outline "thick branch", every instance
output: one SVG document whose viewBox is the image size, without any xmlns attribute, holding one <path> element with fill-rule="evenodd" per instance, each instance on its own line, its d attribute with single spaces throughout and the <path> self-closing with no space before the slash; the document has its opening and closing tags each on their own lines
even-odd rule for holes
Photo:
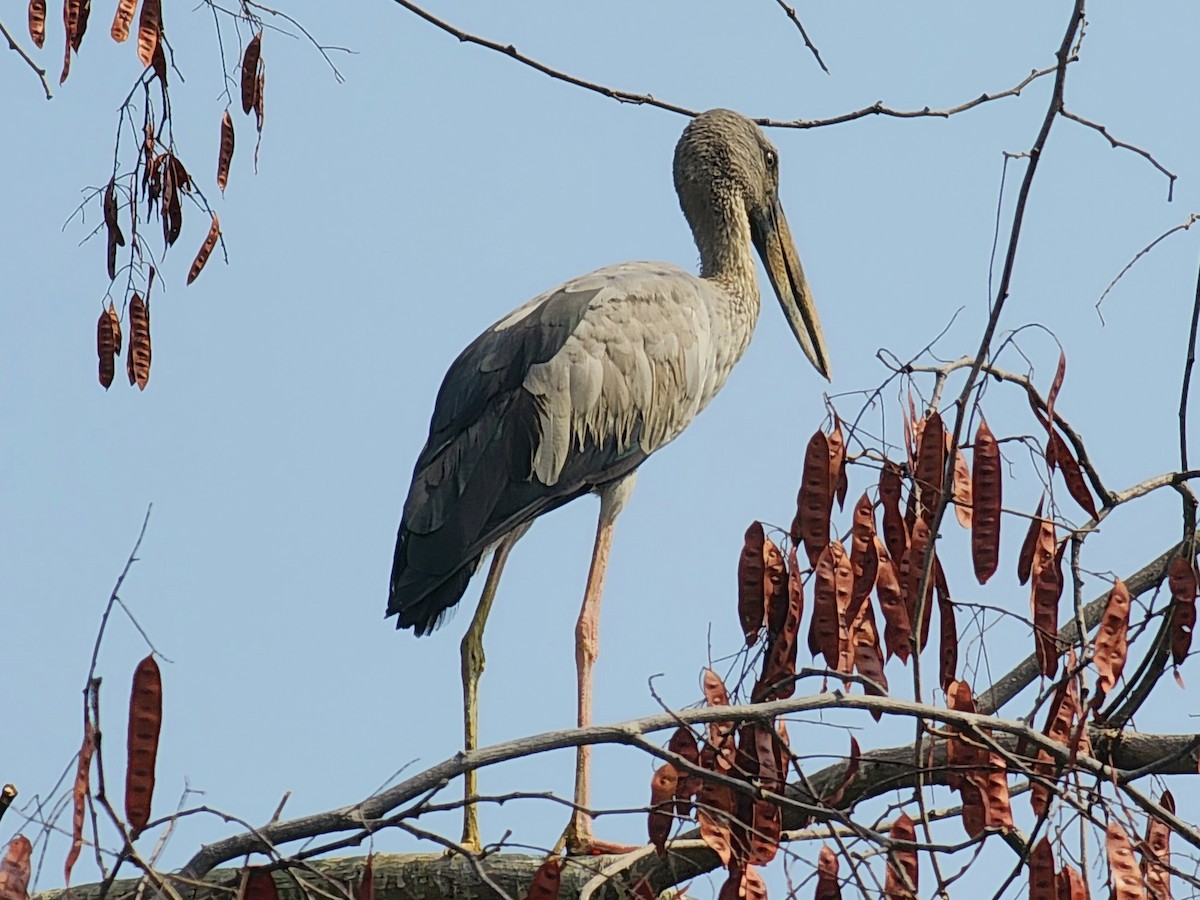
<svg viewBox="0 0 1200 900">
<path fill-rule="evenodd" d="M 400 806 L 417 800 L 467 771 L 551 750 L 603 743 L 637 746 L 667 758 L 667 753 L 648 746 L 642 736 L 675 728 L 680 724 L 696 725 L 715 721 L 774 722 L 778 717 L 822 710 L 849 709 L 941 722 L 976 732 L 983 729 L 1019 737 L 1035 748 L 1046 750 L 1052 757 L 1066 759 L 1069 751 L 1020 721 L 957 712 L 925 704 L 884 697 L 849 696 L 836 692 L 751 705 L 711 707 L 655 715 L 621 723 L 545 733 L 456 755 L 358 805 L 277 823 L 203 847 L 181 871 L 186 877 L 199 878 L 220 864 L 247 853 L 268 851 L 278 845 L 314 836 L 369 827 Z M 1076 763 L 1084 765 L 1088 760 L 1080 755 Z M 412 813 L 419 816 L 419 805 Z"/>
<path fill-rule="evenodd" d="M 492 898 L 500 896 L 484 882 L 474 864 L 460 856 L 437 854 L 376 854 L 373 859 L 376 900 L 425 900 L 429 898 Z M 1195 774 L 1197 739 L 1196 735 L 1164 735 L 1122 734 L 1113 739 L 1103 731 L 1091 730 L 1098 757 L 1107 758 L 1121 779 L 1156 774 Z M 657 892 L 717 868 L 720 864 L 715 854 L 686 835 L 664 860 L 645 855 L 620 873 L 600 896 L 614 896 L 645 874 Z M 859 775 L 846 789 L 838 807 L 846 810 L 858 802 L 916 783 L 911 745 L 874 750 L 861 756 Z M 319 887 L 328 894 L 335 885 L 358 886 L 365 860 L 359 857 L 312 861 L 287 876 L 275 875 L 281 900 L 303 900 L 297 883 Z M 543 857 L 496 852 L 478 863 L 486 877 L 509 896 L 522 896 Z M 617 860 L 610 858 L 573 860 L 564 871 L 562 896 L 576 896 L 594 875 Z M 223 869 L 210 872 L 201 881 L 212 888 L 197 890 L 191 900 L 227 900 L 239 877 L 237 870 Z M 831 766 L 808 778 L 814 794 L 829 795 L 842 783 L 842 766 Z M 944 745 L 941 741 L 933 750 L 932 771 L 924 773 L 925 784 L 945 784 Z M 115 881 L 107 896 L 113 900 L 125 900 L 136 894 L 138 879 Z M 72 900 L 98 900 L 100 884 L 72 887 Z M 813 794 L 793 785 L 788 795 L 803 803 L 815 803 Z M 1016 749 L 1018 734 L 995 736 L 995 741 L 1010 752 Z M 38 893 L 31 900 L 67 900 L 65 889 Z M 784 829 L 802 827 L 799 814 L 785 807 Z M 191 886 L 176 878 L 179 890 Z M 732 709 L 716 713 L 727 716 Z"/>
<path fill-rule="evenodd" d="M 500 898 L 499 894 L 487 886 L 474 866 L 461 856 L 439 854 L 375 854 L 372 859 L 376 900 L 465 900 L 469 898 Z M 276 872 L 274 876 L 280 900 L 310 900 L 314 897 L 342 897 L 351 900 L 356 897 L 353 889 L 360 885 L 366 860 L 362 856 L 315 861 L 305 864 L 305 869 L 294 869 L 288 873 Z M 511 897 L 522 897 L 543 857 L 508 853 L 489 856 L 479 864 L 489 880 Z M 209 873 L 191 896 L 191 900 L 231 900 L 240 881 L 240 871 L 235 869 L 220 869 Z M 31 900 L 100 900 L 102 884 L 97 883 L 70 888 L 53 890 L 35 894 Z M 105 900 L 131 900 L 137 895 L 141 879 L 118 879 L 108 890 Z M 195 883 L 177 883 L 177 888 L 191 890 Z M 581 872 L 574 878 L 581 881 L 591 874 Z M 563 876 L 572 876 L 569 869 Z"/>
</svg>

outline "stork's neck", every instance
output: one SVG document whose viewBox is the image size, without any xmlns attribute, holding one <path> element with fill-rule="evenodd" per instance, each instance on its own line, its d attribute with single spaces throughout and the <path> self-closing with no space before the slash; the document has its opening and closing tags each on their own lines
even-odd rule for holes
<svg viewBox="0 0 1200 900">
<path fill-rule="evenodd" d="M 685 209 L 700 255 L 702 277 L 714 281 L 726 289 L 734 300 L 746 304 L 756 316 L 759 303 L 759 292 L 748 218 L 741 198 L 734 196 L 717 196 L 691 210 Z"/>
</svg>

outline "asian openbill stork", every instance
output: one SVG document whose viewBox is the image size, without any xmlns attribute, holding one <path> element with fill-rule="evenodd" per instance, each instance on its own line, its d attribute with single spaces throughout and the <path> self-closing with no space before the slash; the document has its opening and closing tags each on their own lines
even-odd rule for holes
<svg viewBox="0 0 1200 900">
<path fill-rule="evenodd" d="M 818 373 L 830 378 L 828 353 L 811 295 L 778 197 L 778 153 L 756 125 L 733 111 L 717 109 L 696 116 L 685 129 L 674 153 L 674 184 L 700 254 L 700 277 L 667 263 L 625 262 L 576 278 L 529 301 L 480 334 L 453 362 L 439 390 L 426 443 L 417 460 L 399 529 L 391 576 L 388 615 L 420 635 L 430 634 L 460 599 L 483 557 L 495 551 L 478 607 L 461 645 L 466 749 L 477 747 L 476 688 L 484 665 L 482 635 L 508 553 L 536 518 L 586 493 L 598 493 L 601 503 L 594 549 L 576 633 L 579 726 L 591 724 L 591 670 L 597 655 L 598 615 L 615 520 L 629 498 L 640 463 L 679 435 L 717 393 L 748 346 L 761 307 L 752 246 L 757 250 L 794 335 Z M 568 849 L 578 852 L 593 847 L 588 802 L 589 747 L 578 748 L 574 801 L 577 809 L 565 836 Z M 478 851 L 480 844 L 475 807 L 467 802 L 462 845 Z M 468 802 L 476 793 L 473 771 L 465 777 Z"/>
</svg>

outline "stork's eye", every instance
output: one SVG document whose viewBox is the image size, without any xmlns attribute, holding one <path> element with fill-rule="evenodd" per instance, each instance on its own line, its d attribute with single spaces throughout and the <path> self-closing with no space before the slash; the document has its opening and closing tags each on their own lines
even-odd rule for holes
<svg viewBox="0 0 1200 900">
<path fill-rule="evenodd" d="M 773 171 L 777 168 L 778 161 L 776 153 L 772 150 L 767 150 L 765 153 L 765 163 L 768 170 Z"/>
</svg>

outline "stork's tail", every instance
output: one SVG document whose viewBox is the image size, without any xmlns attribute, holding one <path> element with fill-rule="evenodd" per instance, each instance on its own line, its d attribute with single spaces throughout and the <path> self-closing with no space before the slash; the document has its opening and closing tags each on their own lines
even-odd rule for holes
<svg viewBox="0 0 1200 900">
<path fill-rule="evenodd" d="M 402 522 L 398 536 L 390 582 L 387 617 L 396 616 L 396 629 L 412 629 L 417 636 L 428 635 L 441 625 L 448 613 L 459 602 L 479 562 L 479 556 L 449 575 L 431 575 L 418 571 L 408 562 L 409 534 Z"/>
</svg>

